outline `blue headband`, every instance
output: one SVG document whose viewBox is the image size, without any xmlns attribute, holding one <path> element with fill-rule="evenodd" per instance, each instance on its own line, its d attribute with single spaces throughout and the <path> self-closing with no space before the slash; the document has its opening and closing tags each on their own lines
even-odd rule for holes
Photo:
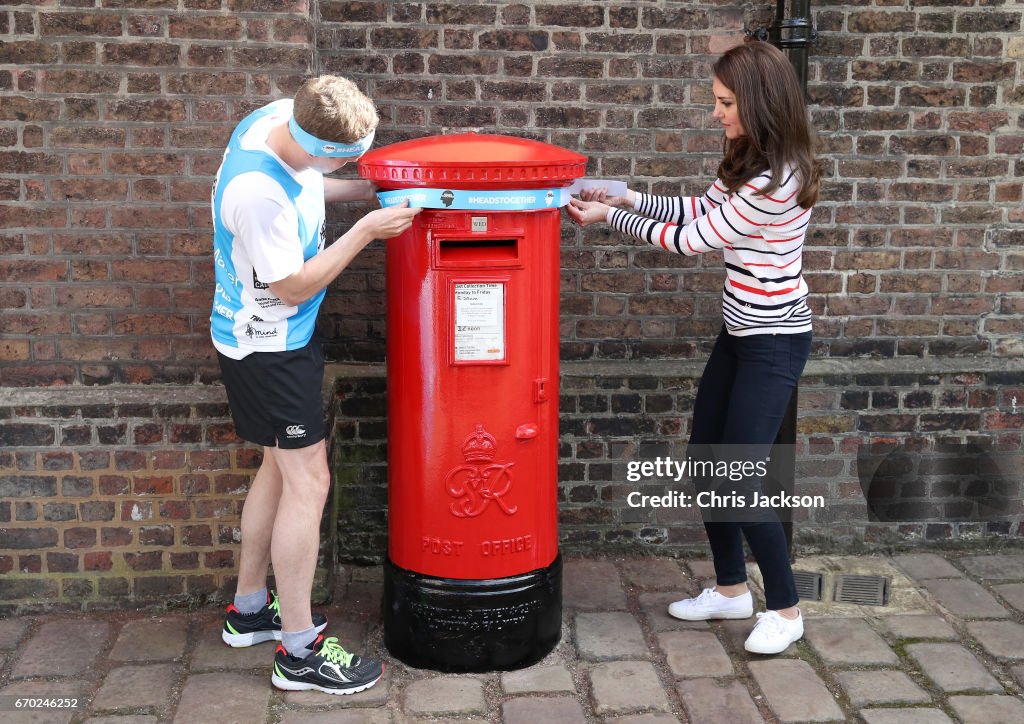
<svg viewBox="0 0 1024 724">
<path fill-rule="evenodd" d="M 372 130 L 367 135 L 351 144 L 344 144 L 322 140 L 304 131 L 292 116 L 288 123 L 291 134 L 297 143 L 309 154 L 320 157 L 347 158 L 352 158 L 360 156 L 366 152 L 372 144 L 376 130 Z"/>
</svg>

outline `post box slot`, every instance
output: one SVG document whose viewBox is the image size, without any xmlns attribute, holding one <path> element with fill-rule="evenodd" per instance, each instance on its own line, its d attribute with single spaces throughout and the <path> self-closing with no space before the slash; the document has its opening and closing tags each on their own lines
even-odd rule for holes
<svg viewBox="0 0 1024 724">
<path fill-rule="evenodd" d="M 518 244 L 518 239 L 500 239 L 486 238 L 462 240 L 454 239 L 440 240 L 438 247 L 438 266 L 506 266 L 519 263 Z"/>
</svg>

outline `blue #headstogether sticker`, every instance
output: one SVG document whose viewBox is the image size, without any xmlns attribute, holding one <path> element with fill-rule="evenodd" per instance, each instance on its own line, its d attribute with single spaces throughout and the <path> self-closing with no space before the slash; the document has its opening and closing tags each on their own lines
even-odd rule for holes
<svg viewBox="0 0 1024 724">
<path fill-rule="evenodd" d="M 376 194 L 382 207 L 398 206 L 408 199 L 410 207 L 458 210 L 533 210 L 549 208 L 560 208 L 568 203 L 570 196 L 567 188 L 507 190 L 468 190 L 429 188 L 415 188 L 381 192 Z"/>
</svg>

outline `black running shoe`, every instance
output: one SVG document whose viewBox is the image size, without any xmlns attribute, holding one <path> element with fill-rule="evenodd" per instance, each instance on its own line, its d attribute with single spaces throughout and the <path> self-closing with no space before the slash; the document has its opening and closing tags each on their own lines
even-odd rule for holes
<svg viewBox="0 0 1024 724">
<path fill-rule="evenodd" d="M 346 652 L 337 642 L 335 637 L 324 638 L 321 634 L 312 645 L 313 653 L 303 659 L 289 655 L 282 645 L 277 646 L 272 676 L 272 684 L 279 689 L 292 691 L 315 690 L 335 695 L 348 695 L 371 688 L 383 675 L 383 662 L 377 659 L 366 658 Z"/>
<path fill-rule="evenodd" d="M 260 611 L 250 614 L 241 614 L 233 603 L 227 606 L 224 627 L 222 631 L 222 640 L 231 647 L 245 647 L 272 640 L 280 641 L 282 639 L 279 603 L 276 591 L 268 591 L 268 602 Z M 326 616 L 314 613 L 311 618 L 318 635 L 327 625 Z"/>
</svg>

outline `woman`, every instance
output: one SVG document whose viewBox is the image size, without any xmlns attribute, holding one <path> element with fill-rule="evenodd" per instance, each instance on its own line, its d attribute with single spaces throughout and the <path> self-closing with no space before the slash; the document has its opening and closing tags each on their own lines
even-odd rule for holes
<svg viewBox="0 0 1024 724">
<path fill-rule="evenodd" d="M 811 341 L 811 312 L 806 303 L 808 291 L 801 274 L 803 245 L 811 210 L 818 197 L 820 179 L 802 87 L 784 53 L 766 43 L 752 42 L 730 49 L 713 67 L 714 117 L 723 125 L 724 153 L 714 185 L 701 197 L 658 197 L 628 190 L 624 197 L 607 197 L 601 188 L 572 200 L 567 213 L 581 226 L 603 221 L 624 233 L 674 253 L 690 255 L 722 249 L 727 274 L 723 291 L 723 325 L 701 379 L 694 407 L 690 446 L 742 446 L 749 450 L 767 450 L 776 437 L 789 400 L 808 357 Z M 694 598 L 671 603 L 669 614 L 680 619 L 750 618 L 754 609 L 748 588 L 741 532 L 761 568 L 767 606 L 744 645 L 748 651 L 765 654 L 780 653 L 804 634 L 783 526 L 773 514 L 769 520 L 716 521 L 704 516 L 716 572 L 716 585 Z"/>
</svg>

